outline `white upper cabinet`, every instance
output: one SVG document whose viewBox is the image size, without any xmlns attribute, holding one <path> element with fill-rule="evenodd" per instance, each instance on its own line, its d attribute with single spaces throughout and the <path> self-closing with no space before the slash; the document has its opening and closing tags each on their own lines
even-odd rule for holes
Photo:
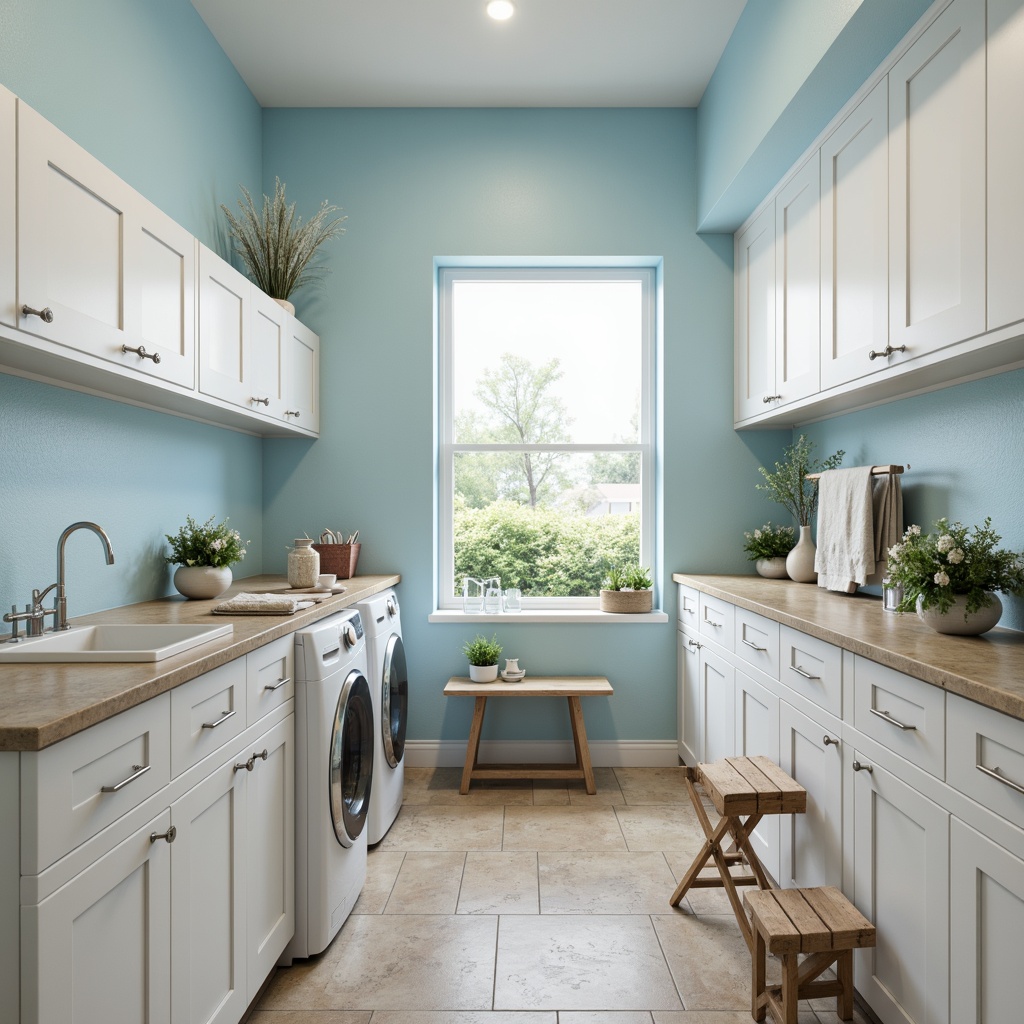
<svg viewBox="0 0 1024 1024">
<path fill-rule="evenodd" d="M 314 433 L 319 433 L 319 337 L 293 317 L 287 316 L 282 367 L 284 400 L 283 419 L 295 426 Z"/>
<path fill-rule="evenodd" d="M 988 89 L 988 328 L 992 329 L 1024 319 L 1024 290 L 1021 286 L 1022 269 L 1021 244 L 1024 233 L 1024 192 L 1021 187 L 1021 174 L 1024 167 L 1024 101 L 1024 2 L 1020 0 L 988 0 Z"/>
<path fill-rule="evenodd" d="M 18 312 L 20 329 L 190 390 L 195 386 L 195 239 L 155 208 L 108 169 L 21 101 L 17 108 Z"/>
<path fill-rule="evenodd" d="M 905 346 L 907 359 L 985 332 L 986 236 L 985 0 L 955 0 L 924 32 L 889 72 L 890 248 L 890 344 L 895 350 Z"/>
<path fill-rule="evenodd" d="M 770 205 L 735 237 L 735 417 L 738 422 L 762 413 L 779 399 L 775 389 L 776 285 L 776 251 L 775 236 L 776 226 L 774 205 Z"/>
<path fill-rule="evenodd" d="M 828 388 L 885 368 L 887 359 L 871 358 L 870 353 L 884 350 L 888 341 L 888 82 L 883 78 L 827 139 L 820 150 L 821 194 L 821 388 Z"/>
<path fill-rule="evenodd" d="M 819 154 L 815 153 L 779 192 L 775 202 L 776 230 L 776 287 L 775 388 L 780 405 L 814 394 L 819 390 L 820 330 L 820 190 Z"/>
<path fill-rule="evenodd" d="M 285 406 L 284 383 L 284 362 L 290 316 L 277 302 L 253 286 L 251 292 L 252 305 L 251 328 L 252 359 L 251 392 L 259 410 L 276 418 L 283 419 Z"/>
<path fill-rule="evenodd" d="M 16 304 L 16 144 L 16 97 L 0 85 L 0 322 L 12 327 L 17 325 Z"/>
<path fill-rule="evenodd" d="M 240 406 L 252 407 L 251 381 L 251 282 L 209 248 L 199 245 L 199 293 L 200 353 L 199 388 L 203 393 Z"/>
</svg>

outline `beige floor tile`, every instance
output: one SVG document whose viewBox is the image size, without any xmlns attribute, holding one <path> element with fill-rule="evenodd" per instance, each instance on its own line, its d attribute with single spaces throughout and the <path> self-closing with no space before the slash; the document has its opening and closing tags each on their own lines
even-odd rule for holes
<svg viewBox="0 0 1024 1024">
<path fill-rule="evenodd" d="M 559 1015 L 559 1024 L 652 1024 L 652 1017 L 650 1012 L 644 1011 L 561 1011 Z"/>
<path fill-rule="evenodd" d="M 385 910 L 384 914 L 454 914 L 457 905 L 466 857 L 463 852 L 423 852 L 413 851 L 405 854 L 403 863 Z"/>
<path fill-rule="evenodd" d="M 533 780 L 533 799 L 534 805 L 542 806 L 551 805 L 557 806 L 568 805 L 570 801 L 567 783 L 556 780 Z"/>
<path fill-rule="evenodd" d="M 478 916 L 395 915 L 351 917 L 333 945 L 339 948 L 319 1004 L 330 1008 L 389 1009 L 487 1010 L 491 1008 L 495 961 L 495 940 L 498 918 Z"/>
<path fill-rule="evenodd" d="M 591 851 L 610 850 L 627 850 L 613 807 L 534 807 L 507 807 L 505 811 L 503 850 Z"/>
<path fill-rule="evenodd" d="M 517 804 L 528 805 L 533 803 L 533 787 L 530 780 L 488 780 L 472 782 L 469 793 L 465 795 L 459 794 L 462 772 L 462 767 L 441 767 L 430 769 L 413 769 L 411 778 L 407 768 L 402 804 L 420 804 L 472 806 L 478 805 Z"/>
<path fill-rule="evenodd" d="M 371 1024 L 557 1024 L 557 1013 L 553 1011 L 548 1012 L 454 1011 L 375 1011 Z"/>
<path fill-rule="evenodd" d="M 248 1019 L 247 1024 L 369 1024 L 372 1014 L 367 1011 L 303 1010 L 293 1010 L 271 1011 L 255 1010 Z"/>
<path fill-rule="evenodd" d="M 596 794 L 587 794 L 583 780 L 573 780 L 567 783 L 567 791 L 570 804 L 584 806 L 589 806 L 608 804 L 623 804 L 625 801 L 617 780 L 614 769 L 603 767 L 594 769 Z"/>
<path fill-rule="evenodd" d="M 684 898 L 686 909 L 697 915 L 721 915 L 733 913 L 732 907 L 727 896 L 722 888 L 690 888 Z M 688 837 L 684 837 L 684 842 L 670 853 L 665 854 L 677 883 L 687 871 L 701 848 L 704 840 L 703 833 L 698 830 Z M 719 873 L 713 862 L 709 861 L 700 874 L 707 877 L 720 878 Z M 741 887 L 737 889 L 742 902 L 743 893 L 749 887 Z M 734 873 L 746 872 L 746 867 L 735 867 Z"/>
<path fill-rule="evenodd" d="M 689 806 L 690 802 L 680 768 L 675 767 L 658 767 L 654 768 L 615 768 L 614 773 L 627 804 L 662 804 L 683 803 Z"/>
<path fill-rule="evenodd" d="M 621 1010 L 682 1008 L 649 916 L 597 916 L 575 917 L 542 915 L 535 918 L 505 916 L 500 919 L 494 989 L 495 1009 Z"/>
<path fill-rule="evenodd" d="M 405 856 L 404 852 L 382 850 L 377 847 L 368 852 L 366 880 L 352 912 L 356 914 L 378 914 L 383 913 Z"/>
<path fill-rule="evenodd" d="M 471 852 L 467 854 L 457 910 L 458 914 L 538 914 L 539 910 L 537 853 L 529 851 L 514 852 Z"/>
<path fill-rule="evenodd" d="M 727 1011 L 695 1010 L 679 1012 L 657 1012 L 653 1014 L 654 1024 L 752 1024 L 752 1018 L 749 1009 L 740 1011 Z M 798 1024 L 819 1024 L 814 1012 L 800 1011 L 798 1015 Z"/>
<path fill-rule="evenodd" d="M 502 807 L 468 806 L 404 805 L 388 833 L 377 847 L 382 850 L 456 851 L 481 850 L 501 850 L 504 811 Z"/>
<path fill-rule="evenodd" d="M 835 1012 L 835 998 L 819 999 L 807 1001 L 815 1010 L 818 1024 L 873 1024 L 873 1020 L 859 1007 L 855 1004 L 852 1022 L 842 1022 Z"/>
<path fill-rule="evenodd" d="M 307 960 L 295 961 L 292 966 L 278 969 L 259 1002 L 257 1009 L 273 1011 L 322 1008 L 329 1005 L 322 996 L 337 966 L 332 951 L 337 942 L 337 936 L 334 942 L 323 955 Z M 339 936 L 355 919 L 350 917 Z"/>
<path fill-rule="evenodd" d="M 678 804 L 648 805 L 628 805 L 614 809 L 629 850 L 634 852 L 647 851 L 661 851 L 672 857 L 681 849 L 697 849 L 704 836 L 691 806 Z M 697 836 L 697 848 L 692 846 Z"/>
<path fill-rule="evenodd" d="M 659 853 L 558 853 L 544 852 L 539 854 L 541 914 L 658 914 L 668 912 L 668 900 L 676 884 L 663 855 Z"/>
</svg>

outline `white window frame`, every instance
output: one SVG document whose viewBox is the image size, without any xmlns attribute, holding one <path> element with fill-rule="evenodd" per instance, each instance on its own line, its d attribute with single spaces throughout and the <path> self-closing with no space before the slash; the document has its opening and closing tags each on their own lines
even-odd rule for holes
<svg viewBox="0 0 1024 1024">
<path fill-rule="evenodd" d="M 529 266 L 485 265 L 439 265 L 437 272 L 436 422 L 435 581 L 436 608 L 442 613 L 461 613 L 463 608 L 461 597 L 448 593 L 454 570 L 453 525 L 454 485 L 454 460 L 456 453 L 496 451 L 563 451 L 571 453 L 639 452 L 641 461 L 640 563 L 653 569 L 656 598 L 660 588 L 660 574 L 656 568 L 661 526 L 657 472 L 661 457 L 657 447 L 659 418 L 658 343 L 659 318 L 658 313 L 659 266 L 611 261 L 600 264 L 545 264 L 534 261 Z M 638 443 L 566 444 L 467 444 L 454 441 L 454 361 L 452 330 L 453 284 L 458 281 L 509 280 L 554 280 L 570 281 L 637 280 L 642 285 L 641 387 Z M 552 612 L 569 614 L 598 613 L 599 597 L 523 597 L 524 612 Z M 623 617 L 636 621 L 640 616 Z"/>
</svg>

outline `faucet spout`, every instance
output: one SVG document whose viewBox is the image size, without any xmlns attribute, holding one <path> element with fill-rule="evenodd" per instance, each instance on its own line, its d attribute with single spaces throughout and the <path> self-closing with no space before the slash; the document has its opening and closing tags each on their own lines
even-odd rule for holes
<svg viewBox="0 0 1024 1024">
<path fill-rule="evenodd" d="M 67 630 L 70 625 L 68 621 L 65 580 L 65 545 L 70 535 L 80 529 L 87 529 L 95 533 L 99 538 L 104 547 L 105 558 L 108 565 L 113 564 L 115 560 L 111 544 L 108 535 L 98 524 L 88 521 L 80 521 L 72 524 L 63 531 L 58 542 L 58 570 L 56 602 L 56 620 L 54 624 L 54 630 Z"/>
</svg>

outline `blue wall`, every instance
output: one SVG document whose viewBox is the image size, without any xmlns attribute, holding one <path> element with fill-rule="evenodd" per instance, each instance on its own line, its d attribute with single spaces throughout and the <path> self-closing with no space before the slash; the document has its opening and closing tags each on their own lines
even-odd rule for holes
<svg viewBox="0 0 1024 1024">
<path fill-rule="evenodd" d="M 96 538 L 74 537 L 66 547 L 70 615 L 148 599 L 170 592 L 164 533 L 176 531 L 186 515 L 228 517 L 252 544 L 238 574 L 260 572 L 262 521 L 262 442 L 256 438 L 0 374 L 0 523 L 0 608 L 28 602 L 32 590 L 54 582 L 57 538 L 64 527 L 78 519 L 94 519 L 109 532 L 117 559 L 107 568 Z M 187 0 L 92 0 L 88 4 L 56 0 L 5 0 L 0 5 L 0 81 L 203 241 L 220 249 L 218 201 L 232 202 L 240 183 L 260 187 L 261 113 L 258 105 Z"/>
</svg>

